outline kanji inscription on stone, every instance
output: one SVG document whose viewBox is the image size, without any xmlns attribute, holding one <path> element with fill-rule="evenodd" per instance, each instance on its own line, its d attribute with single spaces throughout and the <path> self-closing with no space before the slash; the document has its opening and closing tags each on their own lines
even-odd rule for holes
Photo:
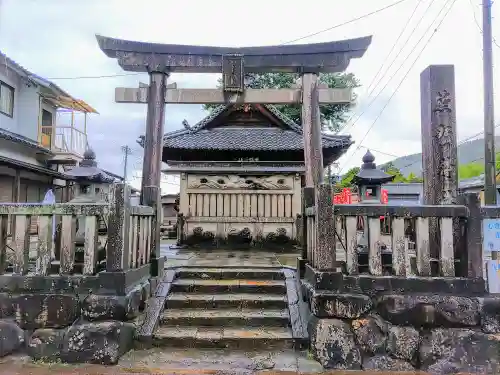
<svg viewBox="0 0 500 375">
<path fill-rule="evenodd" d="M 244 90 L 244 72 L 243 55 L 239 54 L 229 54 L 223 56 L 222 70 L 223 78 L 223 90 L 227 92 L 233 92 L 242 93 Z"/>
</svg>

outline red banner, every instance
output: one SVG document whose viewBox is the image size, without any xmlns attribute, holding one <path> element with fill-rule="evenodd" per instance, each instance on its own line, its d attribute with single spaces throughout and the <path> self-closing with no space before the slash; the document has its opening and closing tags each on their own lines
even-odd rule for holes
<svg viewBox="0 0 500 375">
<path fill-rule="evenodd" d="M 350 188 L 344 188 L 341 193 L 336 194 L 334 195 L 333 200 L 334 204 L 350 204 L 357 203 L 358 201 L 357 196 L 353 196 Z M 388 204 L 388 190 L 384 189 L 381 189 L 381 198 L 380 200 L 382 204 Z"/>
<path fill-rule="evenodd" d="M 341 193 L 337 194 L 335 194 L 333 198 L 334 204 L 352 204 L 352 196 L 351 189 L 349 188 L 344 188 Z"/>
<path fill-rule="evenodd" d="M 384 204 L 388 204 L 388 191 L 389 190 L 383 189 L 381 191 L 381 203 Z"/>
</svg>

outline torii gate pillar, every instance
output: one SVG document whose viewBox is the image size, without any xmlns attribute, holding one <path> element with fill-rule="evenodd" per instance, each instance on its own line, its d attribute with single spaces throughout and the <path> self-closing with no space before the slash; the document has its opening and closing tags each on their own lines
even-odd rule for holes
<svg viewBox="0 0 500 375">
<path fill-rule="evenodd" d="M 163 145 L 163 138 L 165 114 L 165 97 L 167 81 L 169 74 L 163 71 L 149 71 L 150 82 L 148 96 L 146 127 L 146 131 L 144 145 L 144 152 L 141 189 L 141 204 L 149 206 L 155 210 L 156 214 L 153 218 L 151 238 L 151 260 L 160 258 L 160 232 L 159 227 L 161 215 L 161 206 L 160 202 L 161 190 L 160 186 L 161 178 L 161 169 Z"/>
</svg>

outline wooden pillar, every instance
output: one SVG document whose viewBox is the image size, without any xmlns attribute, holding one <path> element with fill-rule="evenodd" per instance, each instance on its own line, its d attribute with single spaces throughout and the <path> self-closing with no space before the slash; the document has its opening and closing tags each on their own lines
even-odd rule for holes
<svg viewBox="0 0 500 375">
<path fill-rule="evenodd" d="M 15 175 L 13 183 L 12 198 L 12 202 L 15 203 L 19 203 L 20 199 L 20 184 L 21 176 L 20 178 L 21 171 L 18 169 L 15 170 Z"/>
<path fill-rule="evenodd" d="M 314 188 L 313 192 L 315 211 L 314 226 L 307 232 L 315 238 L 307 243 L 314 244 L 312 249 L 307 249 L 308 261 L 312 262 L 313 267 L 324 270 L 332 270 L 335 266 L 335 223 L 333 213 L 333 207 L 331 195 L 331 185 L 323 183 L 323 168 L 322 139 L 320 115 L 318 89 L 318 77 L 316 73 L 307 72 L 302 74 L 302 117 L 304 144 L 305 182 L 306 188 Z"/>
<path fill-rule="evenodd" d="M 21 178 L 20 177 L 21 172 L 18 168 L 15 171 L 15 176 L 13 181 L 12 198 L 12 202 L 15 203 L 19 203 L 20 201 L 20 182 Z M 16 227 L 16 215 L 11 215 L 11 223 L 10 232 L 12 236 L 14 236 Z"/>
<path fill-rule="evenodd" d="M 145 140 L 141 192 L 141 204 L 153 207 L 155 211 L 155 217 L 153 217 L 151 228 L 151 261 L 154 262 L 160 255 L 160 236 L 161 200 L 160 196 L 161 168 L 163 144 L 164 114 L 165 105 L 164 103 L 168 74 L 162 71 L 150 71 L 150 77 Z"/>
<path fill-rule="evenodd" d="M 460 263 L 458 267 L 459 271 L 459 276 L 473 278 L 482 278 L 484 265 L 483 256 L 482 229 L 482 224 L 481 203 L 477 194 L 475 193 L 467 193 L 460 196 L 458 203 L 467 206 L 469 210 L 469 216 L 465 223 L 465 237 L 462 237 L 459 246 L 461 246 L 461 251 L 459 254 Z"/>
<path fill-rule="evenodd" d="M 431 65 L 422 72 L 420 78 L 421 102 L 421 121 L 423 184 L 423 204 L 438 205 L 455 204 L 457 199 L 458 177 L 456 122 L 454 65 Z M 440 233 L 437 219 L 431 217 L 429 221 L 430 237 L 429 235 L 431 257 L 439 257 Z M 458 220 L 454 220 L 455 234 L 455 249 L 458 238 Z"/>
<path fill-rule="evenodd" d="M 314 73 L 304 73 L 302 76 L 302 93 L 303 97 L 302 110 L 302 119 L 304 143 L 305 180 L 305 187 L 316 187 L 323 180 L 323 162 L 321 138 L 321 127 L 319 106 L 318 85 L 318 75 Z"/>
</svg>

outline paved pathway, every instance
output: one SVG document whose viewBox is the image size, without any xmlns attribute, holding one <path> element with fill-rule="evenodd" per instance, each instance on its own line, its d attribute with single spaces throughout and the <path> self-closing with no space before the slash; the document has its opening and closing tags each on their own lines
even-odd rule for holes
<svg viewBox="0 0 500 375">
<path fill-rule="evenodd" d="M 230 266 L 276 267 L 285 266 L 296 267 L 296 260 L 299 253 L 277 253 L 269 251 L 253 251 L 249 250 L 243 251 L 211 250 L 178 249 L 174 246 L 173 241 L 162 241 L 160 249 L 161 255 L 167 257 L 167 261 L 164 267 L 185 266 L 213 267 Z"/>
<path fill-rule="evenodd" d="M 201 374 L 208 375 L 287 375 L 298 374 L 305 375 L 309 374 L 338 375 L 364 375 L 368 372 L 358 371 L 315 371 L 304 362 L 298 362 L 293 369 L 290 361 L 293 356 L 286 352 L 277 357 L 261 354 L 252 358 L 260 358 L 260 362 L 251 362 L 243 355 L 221 351 L 208 353 L 201 351 L 194 353 L 183 350 L 168 352 L 160 356 L 151 352 L 136 351 L 135 355 L 141 358 L 132 358 L 128 355 L 116 366 L 80 365 L 32 363 L 26 357 L 16 356 L 0 361 L 0 374 L 13 375 L 106 375 L 126 374 L 189 375 Z M 427 375 L 420 372 L 377 372 L 377 375 Z M 276 365 L 274 370 L 261 368 L 269 364 L 274 359 Z M 152 357 L 163 362 L 151 361 Z M 260 368 L 253 366 L 260 363 Z M 185 359 L 191 357 L 191 361 Z"/>
</svg>

